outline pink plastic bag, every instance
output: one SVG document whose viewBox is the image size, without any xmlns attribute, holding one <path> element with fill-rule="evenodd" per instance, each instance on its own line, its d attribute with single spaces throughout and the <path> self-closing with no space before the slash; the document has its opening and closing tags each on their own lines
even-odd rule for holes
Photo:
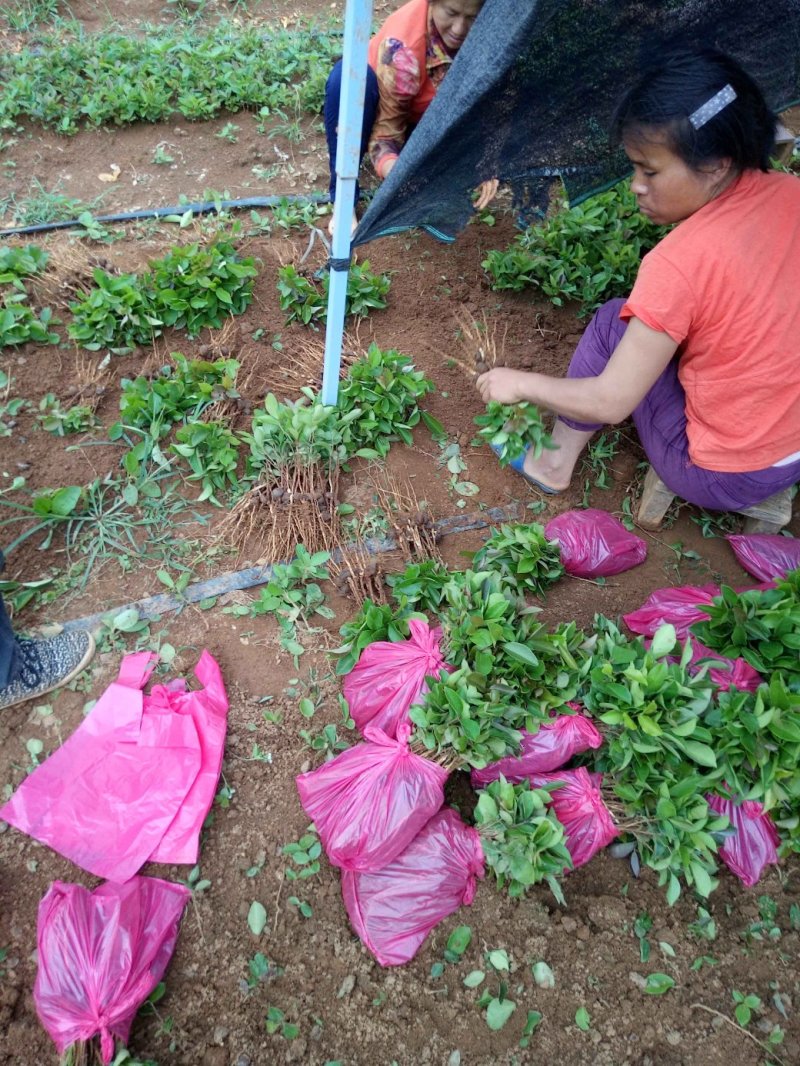
<svg viewBox="0 0 800 1066">
<path fill-rule="evenodd" d="M 670 623 L 675 627 L 678 638 L 685 641 L 691 625 L 698 621 L 707 619 L 708 615 L 698 605 L 711 602 L 720 591 L 718 585 L 709 584 L 702 586 L 688 586 L 663 588 L 653 591 L 640 608 L 623 616 L 624 622 L 632 632 L 651 637 L 662 624 Z"/>
<path fill-rule="evenodd" d="M 95 875 L 121 882 L 133 876 L 148 859 L 169 863 L 196 862 L 199 830 L 213 799 L 224 744 L 227 704 L 217 663 L 204 651 L 195 673 L 208 687 L 198 692 L 179 691 L 180 683 L 155 686 L 151 695 L 144 697 L 142 692 L 158 657 L 145 652 L 124 657 L 117 681 L 111 683 L 74 734 L 22 783 L 0 812 L 0 817 Z"/>
<path fill-rule="evenodd" d="M 763 680 L 761 676 L 747 661 L 741 658 L 732 659 L 724 657 L 700 643 L 696 638 L 692 635 L 692 656 L 688 665 L 690 672 L 694 672 L 701 659 L 709 659 L 724 665 L 719 666 L 711 666 L 708 672 L 709 678 L 722 689 L 727 689 L 734 686 L 740 691 L 746 691 L 755 692 Z"/>
<path fill-rule="evenodd" d="M 739 563 L 744 569 L 762 582 L 770 582 L 777 578 L 783 578 L 787 572 L 800 568 L 800 540 L 776 534 L 754 534 L 750 535 L 730 535 L 726 538 L 730 544 Z"/>
<path fill-rule="evenodd" d="M 130 1028 L 138 1009 L 162 978 L 174 950 L 180 919 L 190 893 L 186 887 L 153 878 L 136 877 L 124 884 L 105 883 L 92 892 L 80 885 L 54 882 L 38 906 L 38 966 L 33 998 L 41 1022 L 61 1054 L 75 1041 L 87 1041 L 99 1034 L 103 1063 L 110 1063 L 115 1053 L 114 1037 L 127 1044 Z"/>
<path fill-rule="evenodd" d="M 644 540 L 626 530 L 620 521 L 606 511 L 591 508 L 584 510 L 574 510 L 565 512 L 552 519 L 545 527 L 545 538 L 559 542 L 561 552 L 561 560 L 568 574 L 587 578 L 615 575 L 642 563 L 647 556 L 647 546 Z"/>
<path fill-rule="evenodd" d="M 330 862 L 345 869 L 361 871 L 377 871 L 392 862 L 411 842 L 420 830 L 442 806 L 447 771 L 434 762 L 411 752 L 407 743 L 412 729 L 408 724 L 400 724 L 397 739 L 393 739 L 375 726 L 365 726 L 366 741 L 358 744 L 313 771 L 297 776 L 296 781 L 303 809 L 314 822 Z"/>
<path fill-rule="evenodd" d="M 429 628 L 427 623 L 417 619 L 410 619 L 409 624 L 411 635 L 409 640 L 398 642 L 381 641 L 372 643 L 364 649 L 356 665 L 344 679 L 343 692 L 353 719 L 361 732 L 368 723 L 379 728 L 392 738 L 396 737 L 398 724 L 408 721 L 408 710 L 427 690 L 425 676 L 438 676 L 443 669 L 451 669 L 443 660 L 440 650 L 441 628 Z"/>
<path fill-rule="evenodd" d="M 576 754 L 585 750 L 599 748 L 603 742 L 602 737 L 590 719 L 580 714 L 561 715 L 540 727 L 537 733 L 533 734 L 523 731 L 519 756 L 507 757 L 471 773 L 471 783 L 475 789 L 481 789 L 502 775 L 511 783 L 518 783 L 532 774 L 554 770 L 564 765 Z"/>
<path fill-rule="evenodd" d="M 342 888 L 344 901 L 351 923 L 361 940 L 382 966 L 402 965 L 413 958 L 432 929 L 461 906 L 472 904 L 477 880 L 484 876 L 483 852 L 477 831 L 465 825 L 455 811 L 448 809 L 435 815 L 402 853 L 380 871 L 370 873 L 342 872 Z"/>
<path fill-rule="evenodd" d="M 710 808 L 717 813 L 727 816 L 736 833 L 727 838 L 719 850 L 720 856 L 732 872 L 748 887 L 753 887 L 759 880 L 766 865 L 778 863 L 777 847 L 780 837 L 769 815 L 764 812 L 761 804 L 754 801 L 736 802 L 709 793 L 706 798 Z"/>
<path fill-rule="evenodd" d="M 619 831 L 603 801 L 600 789 L 601 775 L 591 775 L 584 767 L 573 770 L 564 770 L 543 774 L 534 774 L 529 777 L 532 788 L 562 780 L 565 784 L 551 792 L 553 811 L 566 830 L 566 844 L 572 858 L 574 869 L 584 864 L 618 835 Z"/>
</svg>

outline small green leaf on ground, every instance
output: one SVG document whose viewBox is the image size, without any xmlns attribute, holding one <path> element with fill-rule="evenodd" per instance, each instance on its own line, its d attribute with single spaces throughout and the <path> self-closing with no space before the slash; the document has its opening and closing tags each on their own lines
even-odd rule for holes
<svg viewBox="0 0 800 1066">
<path fill-rule="evenodd" d="M 585 1007 L 581 1007 L 576 1011 L 575 1018 L 575 1024 L 580 1030 L 585 1032 L 589 1030 L 591 1025 L 591 1018 L 588 1011 Z"/>
<path fill-rule="evenodd" d="M 267 913 L 265 907 L 258 901 L 253 901 L 250 907 L 247 920 L 249 928 L 254 935 L 258 937 L 262 934 L 267 923 Z"/>
<path fill-rule="evenodd" d="M 506 1023 L 513 1013 L 516 1008 L 516 1002 L 506 999 L 493 998 L 488 1005 L 486 1011 L 486 1019 L 488 1027 L 494 1031 L 501 1029 Z"/>
<path fill-rule="evenodd" d="M 534 980 L 538 987 L 547 989 L 551 989 L 555 987 L 555 978 L 552 970 L 545 961 L 540 961 L 532 965 L 532 971 Z"/>
<path fill-rule="evenodd" d="M 673 978 L 663 973 L 651 973 L 647 978 L 644 989 L 647 994 L 659 996 L 664 994 L 675 986 L 675 982 Z"/>
</svg>

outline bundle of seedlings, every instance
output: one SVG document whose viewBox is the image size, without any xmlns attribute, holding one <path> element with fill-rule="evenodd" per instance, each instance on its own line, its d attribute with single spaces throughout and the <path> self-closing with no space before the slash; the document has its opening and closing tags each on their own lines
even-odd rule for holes
<svg viewBox="0 0 800 1066">
<path fill-rule="evenodd" d="M 444 809 L 434 815 L 403 852 L 380 870 L 368 872 L 342 871 L 342 892 L 348 915 L 357 934 L 382 966 L 401 965 L 412 959 L 432 929 L 462 906 L 472 904 L 477 884 L 487 866 L 499 883 L 514 899 L 523 895 L 532 885 L 545 881 L 559 902 L 565 902 L 558 879 L 571 860 L 564 842 L 564 830 L 552 814 L 548 801 L 548 789 L 531 788 L 527 781 L 515 786 L 499 780 L 480 794 L 475 812 L 476 826 L 467 826 L 453 809 Z"/>
<path fill-rule="evenodd" d="M 261 396 L 256 399 L 256 376 L 258 357 L 256 349 L 243 343 L 239 323 L 230 317 L 219 331 L 211 331 L 208 342 L 200 345 L 197 352 L 203 361 L 234 360 L 239 365 L 236 377 L 236 387 L 218 387 L 212 394 L 212 401 L 200 416 L 204 421 L 214 421 L 226 423 L 233 431 L 243 417 L 250 417 Z"/>
<path fill-rule="evenodd" d="M 330 559 L 329 568 L 332 581 L 339 594 L 352 600 L 360 607 L 367 601 L 380 605 L 386 603 L 386 590 L 383 567 L 380 556 L 373 555 L 363 543 L 356 543 L 340 550 L 338 557 Z"/>
<path fill-rule="evenodd" d="M 221 530 L 221 536 L 240 549 L 252 536 L 265 560 L 288 558 L 297 543 L 305 543 L 310 550 L 334 549 L 339 539 L 337 486 L 339 470 L 350 458 L 383 459 L 394 441 L 412 442 L 411 432 L 422 416 L 417 401 L 433 388 L 431 382 L 415 368 L 409 357 L 395 350 L 382 351 L 373 343 L 362 359 L 354 363 L 340 387 L 338 407 L 325 407 L 313 390 L 304 386 L 300 400 L 282 403 L 269 393 L 262 408 L 254 413 L 251 432 L 243 436 L 250 446 L 248 478 L 254 483 L 234 507 Z"/>
<path fill-rule="evenodd" d="M 539 409 L 534 404 L 526 402 L 512 405 L 489 401 L 485 414 L 476 416 L 474 421 L 479 427 L 478 437 L 488 443 L 499 457 L 501 465 L 507 465 L 522 456 L 529 447 L 533 448 L 534 457 L 538 458 L 544 449 L 553 447 L 552 439 L 545 429 Z M 458 326 L 458 336 L 465 359 L 449 358 L 473 380 L 497 366 L 505 366 L 505 332 L 498 346 L 495 327 L 489 328 L 485 313 L 480 323 L 466 310 L 461 310 L 455 315 Z"/>
<path fill-rule="evenodd" d="M 564 575 L 565 571 L 560 558 L 560 549 L 557 542 L 547 540 L 544 529 L 540 524 L 501 525 L 472 557 L 472 565 L 477 569 L 486 569 L 499 572 L 507 583 L 524 593 L 543 598 L 547 589 Z"/>
<path fill-rule="evenodd" d="M 267 395 L 263 406 L 254 412 L 250 432 L 242 435 L 250 450 L 246 475 L 252 484 L 237 501 L 218 527 L 218 534 L 223 541 L 242 551 L 246 545 L 251 552 L 268 562 L 291 558 L 297 545 L 302 543 L 312 553 L 330 549 L 338 540 L 338 480 L 341 464 L 348 455 L 341 436 L 342 416 L 338 409 L 321 405 L 309 389 L 299 401 L 280 403 L 272 393 Z"/>
<path fill-rule="evenodd" d="M 690 642 L 680 650 L 672 624 L 658 628 L 648 649 L 640 637 L 628 641 L 610 621 L 597 618 L 599 640 L 584 697 L 586 708 L 593 716 L 605 740 L 594 765 L 605 774 L 604 801 L 636 851 L 638 862 L 655 870 L 671 905 L 680 895 L 682 881 L 705 898 L 716 887 L 717 851 L 729 822 L 711 809 L 705 796 L 722 784 L 722 769 L 717 758 L 721 737 L 708 724 L 706 718 L 716 691 L 703 668 L 693 675 L 686 669 L 691 658 Z M 669 660 L 672 653 L 680 653 L 679 661 Z"/>
<path fill-rule="evenodd" d="M 391 534 L 405 563 L 428 560 L 441 561 L 438 545 L 442 536 L 437 530 L 435 521 L 426 503 L 420 502 L 410 482 L 385 471 L 383 479 L 375 485 L 378 504 L 387 517 Z"/>
<path fill-rule="evenodd" d="M 763 676 L 768 677 L 776 670 L 794 676 L 800 675 L 800 570 L 795 570 L 776 580 L 773 588 L 747 590 L 737 593 L 729 586 L 722 586 L 720 592 L 709 605 L 702 606 L 709 619 L 691 625 L 691 631 L 706 646 L 728 658 L 742 657 Z"/>
</svg>

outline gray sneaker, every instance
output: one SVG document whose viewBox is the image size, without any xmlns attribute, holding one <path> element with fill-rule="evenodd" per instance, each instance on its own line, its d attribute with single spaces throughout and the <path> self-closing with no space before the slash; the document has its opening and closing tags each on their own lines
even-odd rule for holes
<svg viewBox="0 0 800 1066">
<path fill-rule="evenodd" d="M 67 683 L 83 670 L 94 654 L 95 643 L 91 633 L 84 631 L 69 631 L 50 638 L 35 640 L 17 639 L 19 668 L 17 678 L 0 688 L 0 711 L 45 694 Z"/>
</svg>

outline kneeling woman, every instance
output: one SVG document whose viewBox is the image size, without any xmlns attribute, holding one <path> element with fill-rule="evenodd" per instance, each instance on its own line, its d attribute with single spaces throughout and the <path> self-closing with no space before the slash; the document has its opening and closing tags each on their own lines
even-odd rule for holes
<svg viewBox="0 0 800 1066">
<path fill-rule="evenodd" d="M 735 510 L 751 506 L 800 480 L 800 179 L 768 169 L 777 124 L 757 86 L 735 61 L 711 48 L 674 51 L 629 91 L 617 109 L 613 130 L 635 168 L 631 185 L 641 211 L 656 224 L 678 224 L 643 260 L 630 297 L 608 302 L 598 311 L 575 351 L 565 379 L 496 367 L 477 381 L 483 399 L 511 403 L 529 400 L 557 414 L 553 435 L 557 450 L 517 457 L 513 467 L 545 493 L 567 489 L 578 457 L 596 430 L 631 416 L 650 463 L 671 491 L 690 502 L 707 509 Z"/>
<path fill-rule="evenodd" d="M 368 152 L 377 177 L 384 179 L 391 172 L 408 137 L 433 99 L 442 80 L 447 73 L 482 7 L 485 0 L 410 0 L 386 19 L 369 44 L 365 101 L 360 156 Z M 334 202 L 336 189 L 335 172 L 342 65 L 340 60 L 333 69 L 326 85 L 324 116 L 330 168 L 330 199 Z M 489 203 L 497 190 L 498 182 L 493 179 L 482 183 L 475 206 L 478 211 Z"/>
</svg>

